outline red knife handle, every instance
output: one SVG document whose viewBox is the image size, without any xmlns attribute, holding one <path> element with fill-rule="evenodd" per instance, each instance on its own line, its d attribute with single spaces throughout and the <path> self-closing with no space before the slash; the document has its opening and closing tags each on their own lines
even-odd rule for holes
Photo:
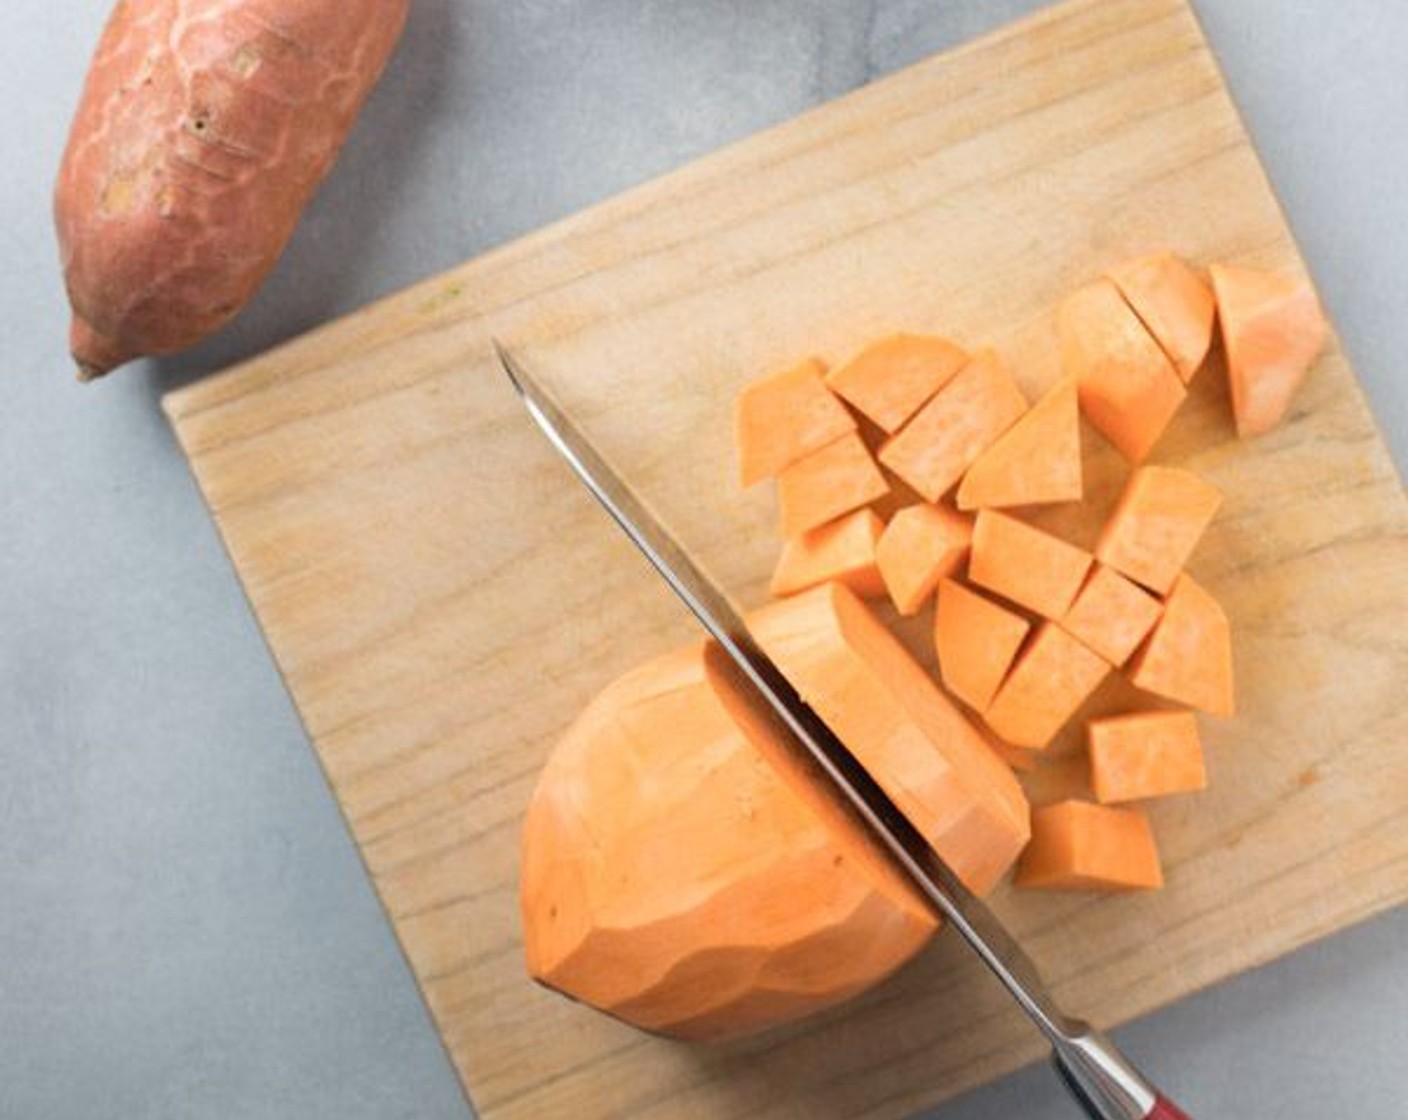
<svg viewBox="0 0 1408 1120">
<path fill-rule="evenodd" d="M 1171 1102 L 1129 1062 L 1110 1039 L 1083 1022 L 1067 1020 L 1061 1033 L 1053 1042 L 1052 1058 L 1056 1071 L 1091 1120 L 1189 1120 L 1186 1114 Z"/>
<path fill-rule="evenodd" d="M 1153 1108 L 1147 1115 L 1146 1120 L 1189 1120 L 1186 1114 L 1165 1097 L 1159 1095 Z"/>
</svg>

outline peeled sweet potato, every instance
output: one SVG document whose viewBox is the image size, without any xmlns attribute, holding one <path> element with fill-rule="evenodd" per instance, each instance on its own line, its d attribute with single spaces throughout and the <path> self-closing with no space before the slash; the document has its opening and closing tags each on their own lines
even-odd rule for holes
<svg viewBox="0 0 1408 1120">
<path fill-rule="evenodd" d="M 1087 726 L 1092 788 L 1100 803 L 1132 801 L 1206 789 L 1207 779 L 1197 720 L 1191 712 L 1148 711 L 1093 720 Z"/>
<path fill-rule="evenodd" d="M 1083 495 L 1083 481 L 1076 381 L 1069 377 L 1055 386 L 980 455 L 963 477 L 956 494 L 956 504 L 960 510 L 1078 501 Z"/>
<path fill-rule="evenodd" d="M 1109 664 L 1052 621 L 1042 623 L 1026 646 L 982 717 L 990 729 L 1011 746 L 1043 751 L 1078 709 L 1101 684 L 1110 671 Z"/>
<path fill-rule="evenodd" d="M 1026 619 L 951 578 L 944 578 L 938 585 L 934 627 L 935 643 L 942 680 L 950 692 L 978 712 L 986 710 L 1009 671 L 1032 626 Z"/>
<path fill-rule="evenodd" d="M 1162 348 L 1183 382 L 1187 384 L 1202 365 L 1212 342 L 1215 317 L 1214 296 L 1207 283 L 1186 263 L 1167 250 L 1120 263 L 1105 274 L 1114 283 L 1149 332 Z"/>
<path fill-rule="evenodd" d="M 70 134 L 56 188 L 55 216 L 66 284 L 74 315 L 70 343 L 82 380 L 92 379 L 137 356 L 181 351 L 225 324 L 246 304 L 282 253 L 306 204 L 328 171 L 402 32 L 411 0 L 124 0 L 115 7 L 94 56 Z"/>
<path fill-rule="evenodd" d="M 875 501 L 889 493 L 890 487 L 861 437 L 853 431 L 797 460 L 782 470 L 778 477 L 778 497 L 783 537 L 791 539 Z"/>
<path fill-rule="evenodd" d="M 929 502 L 937 502 L 963 475 L 984 450 L 1015 423 L 1027 411 L 1027 401 L 993 350 L 978 351 L 901 430 L 883 444 L 877 454 L 881 462 Z"/>
<path fill-rule="evenodd" d="M 877 564 L 876 550 L 886 526 L 872 509 L 864 508 L 825 524 L 785 543 L 769 585 L 770 594 L 780 597 L 792 595 L 830 581 L 842 582 L 862 598 L 876 598 L 886 594 L 886 587 Z"/>
<path fill-rule="evenodd" d="M 1234 416 L 1239 437 L 1248 438 L 1263 434 L 1280 423 L 1326 340 L 1329 329 L 1309 281 L 1294 274 L 1270 272 L 1215 264 L 1211 273 L 1226 350 Z"/>
<path fill-rule="evenodd" d="M 934 914 L 790 747 L 771 716 L 718 646 L 696 645 L 649 661 L 607 686 L 568 729 L 543 770 L 524 822 L 520 895 L 527 966 L 534 979 L 644 1029 L 686 1038 L 716 1038 L 759 1030 L 836 1003 L 878 982 L 920 950 L 938 926 Z"/>
<path fill-rule="evenodd" d="M 1187 396 L 1184 384 L 1174 366 L 1111 280 L 1099 279 L 1068 296 L 1058 310 L 1058 326 L 1063 369 L 1077 379 L 1080 407 L 1090 421 L 1130 462 L 1139 463 L 1146 458 Z"/>
<path fill-rule="evenodd" d="M 1159 857 L 1148 818 L 1139 809 L 1110 807 L 1074 800 L 1067 800 L 1032 811 L 1033 841 L 1024 854 L 1013 882 L 1018 886 L 1030 889 L 1108 891 L 1159 889 L 1164 883 Z"/>
<path fill-rule="evenodd" d="M 1092 563 L 1092 555 L 1079 548 L 1000 511 L 987 509 L 980 511 L 974 524 L 968 575 L 972 582 L 1048 619 L 1059 619 L 1069 610 L 1084 582 Z"/>
<path fill-rule="evenodd" d="M 734 425 L 741 483 L 746 488 L 766 478 L 775 477 L 787 467 L 857 429 L 856 421 L 824 382 L 825 365 L 813 356 L 790 368 L 763 377 L 745 386 L 735 402 Z"/>
<path fill-rule="evenodd" d="M 876 546 L 877 567 L 894 605 L 901 615 L 910 616 L 918 612 L 943 578 L 956 572 L 967 558 L 972 534 L 972 520 L 945 506 L 919 503 L 902 508 L 893 516 Z"/>
<path fill-rule="evenodd" d="M 893 434 L 928 400 L 955 376 L 967 362 L 967 353 L 947 339 L 932 336 L 896 334 L 874 343 L 826 379 L 829 387 L 888 434 Z"/>
</svg>

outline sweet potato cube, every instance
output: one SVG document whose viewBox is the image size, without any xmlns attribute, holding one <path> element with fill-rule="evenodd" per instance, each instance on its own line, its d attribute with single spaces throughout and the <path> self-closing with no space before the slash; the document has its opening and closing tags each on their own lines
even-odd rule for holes
<svg viewBox="0 0 1408 1120">
<path fill-rule="evenodd" d="M 745 488 L 780 473 L 785 467 L 856 429 L 856 421 L 827 387 L 824 380 L 825 366 L 819 359 L 809 358 L 795 367 L 752 382 L 741 391 L 735 403 L 735 438 L 739 459 L 741 483 Z"/>
<path fill-rule="evenodd" d="M 862 439 L 856 433 L 849 433 L 787 466 L 778 477 L 778 490 L 782 535 L 789 540 L 889 493 L 889 486 Z"/>
<path fill-rule="evenodd" d="M 945 578 L 939 582 L 935 618 L 935 641 L 942 680 L 950 692 L 979 713 L 985 710 L 1005 678 L 1031 625 L 1027 620 L 952 579 Z"/>
<path fill-rule="evenodd" d="M 1081 587 L 1092 561 L 1089 553 L 1006 514 L 991 510 L 981 510 L 975 522 L 968 575 L 973 582 L 1047 618 L 1058 619 L 1066 614 Z"/>
<path fill-rule="evenodd" d="M 860 509 L 785 542 L 770 584 L 770 591 L 775 596 L 791 595 L 829 581 L 842 582 L 862 598 L 872 598 L 885 594 L 885 586 L 876 564 L 876 545 L 886 526 L 871 509 Z"/>
<path fill-rule="evenodd" d="M 1162 603 L 1111 568 L 1097 564 L 1061 623 L 1062 627 L 1114 667 L 1122 666 L 1148 635 L 1162 613 Z"/>
<path fill-rule="evenodd" d="M 978 353 L 895 435 L 880 448 L 879 458 L 885 465 L 928 501 L 934 502 L 944 495 L 962 476 L 983 451 L 1027 410 L 1025 399 L 992 350 L 983 350 Z"/>
<path fill-rule="evenodd" d="M 1216 264 L 1210 269 L 1225 343 L 1234 415 L 1238 434 L 1246 439 L 1265 432 L 1278 425 L 1324 344 L 1328 328 L 1311 285 L 1306 280 L 1291 275 Z"/>
<path fill-rule="evenodd" d="M 845 365 L 831 373 L 826 380 L 831 390 L 889 434 L 895 432 L 928 400 L 944 386 L 967 362 L 967 353 L 950 341 L 940 337 L 903 334 L 895 334 L 870 345 Z"/>
<path fill-rule="evenodd" d="M 1083 491 L 1077 391 L 1075 380 L 1066 377 L 980 455 L 961 480 L 956 497 L 958 508 L 1005 507 L 1080 500 Z"/>
<path fill-rule="evenodd" d="M 1186 396 L 1184 385 L 1173 366 L 1111 281 L 1104 278 L 1081 289 L 1066 299 L 1059 310 L 1058 323 L 1063 369 L 1077 379 L 1080 406 L 1091 422 L 1129 461 L 1140 462 L 1148 455 Z"/>
<path fill-rule="evenodd" d="M 1165 602 L 1163 616 L 1131 665 L 1130 680 L 1140 689 L 1215 715 L 1229 717 L 1235 713 L 1233 664 L 1229 621 L 1220 604 L 1187 573 L 1181 574 Z"/>
<path fill-rule="evenodd" d="M 1001 738 L 1013 746 L 1044 749 L 1076 711 L 1101 683 L 1110 670 L 1108 663 L 1052 622 L 1045 622 L 1040 626 L 1028 647 L 1020 654 L 1014 667 L 983 714 L 985 722 Z"/>
<path fill-rule="evenodd" d="M 941 579 L 958 571 L 967 557 L 972 535 L 971 520 L 941 505 L 916 504 L 901 509 L 892 517 L 877 546 L 877 563 L 881 576 L 898 611 L 905 617 L 917 613 Z"/>
<path fill-rule="evenodd" d="M 1074 800 L 1067 800 L 1032 810 L 1032 840 L 1023 855 L 1014 878 L 1015 886 L 1032 889 L 1110 891 L 1158 888 L 1164 884 L 1157 849 L 1147 817 L 1139 809 L 1110 807 Z"/>
<path fill-rule="evenodd" d="M 1129 801 L 1205 789 L 1207 780 L 1196 718 L 1191 712 L 1152 711 L 1092 720 L 1087 727 L 1092 786 L 1100 803 Z"/>
<path fill-rule="evenodd" d="M 1191 267 L 1171 252 L 1164 251 L 1123 262 L 1107 271 L 1107 277 L 1113 281 L 1136 314 L 1170 360 L 1182 381 L 1188 384 L 1203 362 L 1211 345 L 1215 316 L 1215 303 L 1211 289 Z"/>
<path fill-rule="evenodd" d="M 1144 586 L 1164 595 L 1169 591 L 1223 501 L 1219 491 L 1190 471 L 1160 466 L 1143 466 L 1132 475 L 1096 547 L 1096 559 Z"/>
</svg>

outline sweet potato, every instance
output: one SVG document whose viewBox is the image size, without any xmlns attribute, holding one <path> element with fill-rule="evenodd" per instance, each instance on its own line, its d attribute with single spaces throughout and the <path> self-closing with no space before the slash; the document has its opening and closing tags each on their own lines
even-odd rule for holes
<svg viewBox="0 0 1408 1120">
<path fill-rule="evenodd" d="M 1166 356 L 1111 281 L 1103 279 L 1083 287 L 1066 299 L 1057 312 L 1063 370 L 1077 378 L 1080 406 L 1095 427 L 1132 463 L 1144 460 L 1186 397 L 1185 386 Z"/>
<path fill-rule="evenodd" d="M 1291 275 L 1214 264 L 1211 273 L 1225 345 L 1235 421 L 1239 436 L 1250 438 L 1269 430 L 1279 424 L 1325 341 L 1328 329 L 1310 282 Z"/>
<path fill-rule="evenodd" d="M 973 582 L 1049 619 L 1058 619 L 1066 614 L 1081 587 L 1092 562 L 1089 553 L 1008 515 L 992 510 L 981 510 L 975 522 L 968 575 Z"/>
<path fill-rule="evenodd" d="M 565 733 L 540 776 L 525 819 L 520 897 L 527 964 L 535 979 L 645 1029 L 690 1038 L 714 1038 L 756 1030 L 837 1003 L 880 980 L 919 950 L 937 928 L 933 914 L 795 753 L 764 707 L 718 647 L 697 645 L 648 662 L 605 688 Z"/>
<path fill-rule="evenodd" d="M 1156 711 L 1092 720 L 1087 726 L 1092 785 L 1097 799 L 1103 803 L 1130 801 L 1204 789 L 1207 782 L 1196 717 L 1192 713 Z"/>
<path fill-rule="evenodd" d="M 1187 384 L 1201 366 L 1211 345 L 1215 316 L 1213 292 L 1191 267 L 1170 252 L 1160 252 L 1124 262 L 1108 270 L 1107 274 L 1168 357 L 1182 381 Z"/>
<path fill-rule="evenodd" d="M 1122 666 L 1148 635 L 1162 613 L 1162 603 L 1114 570 L 1097 563 L 1066 615 L 1060 621 L 1061 627 L 1114 667 Z"/>
<path fill-rule="evenodd" d="M 1062 380 L 978 457 L 963 477 L 956 494 L 957 508 L 968 510 L 983 507 L 1003 507 L 1075 501 L 1081 498 L 1083 489 L 1077 389 L 1073 379 Z"/>
<path fill-rule="evenodd" d="M 935 620 L 935 642 L 942 680 L 950 692 L 980 714 L 986 709 L 1005 678 L 1031 625 L 1027 620 L 952 579 L 943 579 L 938 586 Z"/>
<path fill-rule="evenodd" d="M 856 430 L 857 424 L 841 402 L 828 390 L 824 381 L 825 366 L 818 358 L 808 358 L 795 366 L 761 378 L 745 386 L 735 401 L 734 423 L 741 484 L 746 488 L 782 472 L 787 466 Z"/>
<path fill-rule="evenodd" d="M 801 695 L 970 889 L 986 893 L 1009 867 L 1028 838 L 1027 803 L 1011 771 L 885 625 L 843 585 L 829 584 L 761 608 L 746 618 L 751 634 Z"/>
<path fill-rule="evenodd" d="M 95 54 L 70 134 L 56 188 L 55 215 L 67 289 L 74 313 L 70 344 L 82 379 L 91 379 L 139 355 L 177 352 L 222 326 L 243 307 L 278 259 L 309 199 L 326 174 L 401 34 L 410 0 L 125 0 L 114 9 Z"/>
<path fill-rule="evenodd" d="M 1002 739 L 1014 746 L 1040 750 L 1046 747 L 1086 699 L 1094 692 L 1110 671 L 1109 664 L 1053 623 L 1045 621 L 1039 628 L 983 714 L 984 721 Z"/>
<path fill-rule="evenodd" d="M 880 498 L 889 492 L 889 486 L 860 436 L 850 433 L 786 466 L 778 476 L 778 493 L 782 535 L 789 540 Z"/>
<path fill-rule="evenodd" d="M 1230 626 L 1226 614 L 1214 597 L 1185 572 L 1178 579 L 1164 604 L 1164 612 L 1145 645 L 1130 665 L 1130 679 L 1138 688 L 1218 716 L 1229 717 L 1235 714 L 1234 679 Z"/>
<path fill-rule="evenodd" d="M 1167 594 L 1223 501 L 1218 490 L 1191 472 L 1177 468 L 1148 466 L 1138 469 L 1130 479 L 1096 547 L 1096 559 L 1159 594 Z"/>
<path fill-rule="evenodd" d="M 874 598 L 886 594 L 886 588 L 876 563 L 876 546 L 886 526 L 871 509 L 861 509 L 786 542 L 771 580 L 770 591 L 774 596 L 792 595 L 829 581 L 843 582 L 862 598 Z"/>
<path fill-rule="evenodd" d="M 826 382 L 833 391 L 887 433 L 893 433 L 952 378 L 967 361 L 967 353 L 947 339 L 931 336 L 896 334 L 872 344 L 845 365 L 830 374 Z"/>
<path fill-rule="evenodd" d="M 967 558 L 972 532 L 972 520 L 944 506 L 921 503 L 903 508 L 894 514 L 877 546 L 876 557 L 880 573 L 896 609 L 905 617 L 917 613 L 941 579 L 956 572 Z"/>
<path fill-rule="evenodd" d="M 979 352 L 896 434 L 881 446 L 879 460 L 928 501 L 937 502 L 962 476 L 979 455 L 1027 410 L 1026 399 L 991 349 Z"/>
<path fill-rule="evenodd" d="M 1159 888 L 1164 884 L 1160 863 L 1149 821 L 1138 809 L 1105 807 L 1072 799 L 1032 810 L 1033 838 L 1020 863 L 1014 879 L 1015 886 L 1031 889 L 1048 889 L 1104 891 Z"/>
</svg>

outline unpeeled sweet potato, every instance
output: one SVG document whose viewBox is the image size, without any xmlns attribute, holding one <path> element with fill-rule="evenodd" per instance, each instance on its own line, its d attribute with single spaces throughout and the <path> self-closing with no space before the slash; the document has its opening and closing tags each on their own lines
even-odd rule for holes
<svg viewBox="0 0 1408 1120">
<path fill-rule="evenodd" d="M 96 51 L 71 130 L 56 189 L 55 215 L 66 284 L 74 313 L 70 344 L 82 380 L 92 379 L 139 355 L 178 352 L 225 324 L 246 304 L 279 257 L 310 198 L 328 171 L 402 32 L 411 0 L 124 0 L 115 7 Z"/>
</svg>

